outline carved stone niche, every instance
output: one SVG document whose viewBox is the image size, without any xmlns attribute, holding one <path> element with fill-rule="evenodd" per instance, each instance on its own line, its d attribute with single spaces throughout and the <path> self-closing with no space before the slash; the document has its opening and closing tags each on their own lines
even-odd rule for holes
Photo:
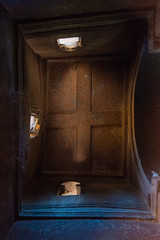
<svg viewBox="0 0 160 240">
<path fill-rule="evenodd" d="M 95 16 L 75 19 L 29 24 L 19 26 L 19 90 L 20 94 L 19 103 L 19 117 L 24 120 L 20 122 L 20 130 L 19 134 L 20 142 L 19 154 L 21 159 L 19 183 L 19 190 L 20 207 L 19 216 L 40 217 L 91 217 L 152 219 L 157 219 L 151 206 L 151 186 L 144 173 L 139 159 L 134 132 L 134 92 L 138 69 L 147 33 L 147 25 L 146 16 L 138 18 L 135 14 L 109 16 Z M 33 105 L 41 115 L 41 127 L 37 136 L 33 138 L 29 138 L 29 117 Z M 81 44 L 73 51 L 66 51 L 57 44 L 58 39 L 72 38 L 77 37 L 81 38 Z M 58 194 L 61 185 L 67 182 L 78 182 L 81 186 L 81 190 L 78 195 Z M 64 189 L 65 194 L 68 189 Z"/>
</svg>

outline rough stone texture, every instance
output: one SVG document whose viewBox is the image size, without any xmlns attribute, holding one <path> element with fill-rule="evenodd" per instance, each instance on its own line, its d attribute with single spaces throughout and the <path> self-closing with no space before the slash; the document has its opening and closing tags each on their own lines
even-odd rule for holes
<svg viewBox="0 0 160 240">
<path fill-rule="evenodd" d="M 95 0 L 86 0 L 88 1 L 79 0 L 75 1 L 71 0 L 61 0 L 63 1 L 55 0 L 38 0 L 34 1 L 30 0 L 0 0 L 0 1 L 5 7 L 9 13 L 14 19 L 26 21 L 28 19 L 37 19 L 35 20 L 49 19 L 57 17 L 72 16 L 78 14 L 78 15 L 82 14 L 85 15 L 97 13 L 101 13 L 103 12 L 113 14 L 111 13 L 129 12 L 133 12 L 146 11 L 150 12 L 148 16 L 150 15 L 152 19 L 149 23 L 149 36 L 150 40 L 149 47 L 150 51 L 160 51 L 160 43 L 159 39 L 160 33 L 160 0 L 144 0 L 146 1 L 138 0 L 106 0 L 108 1 L 103 0 L 99 1 Z"/>
<path fill-rule="evenodd" d="M 72 171 L 77 173 L 84 171 L 92 173 L 95 172 L 100 174 L 105 172 L 107 176 L 124 176 L 124 150 L 127 144 L 124 140 L 125 136 L 123 133 L 124 124 L 121 119 L 123 118 L 123 108 L 125 108 L 125 98 L 126 92 L 124 91 L 125 87 L 125 62 L 124 58 L 117 59 L 117 57 L 113 57 L 105 61 L 90 63 L 50 63 L 49 74 L 49 95 L 48 97 L 49 113 L 48 117 L 50 122 L 47 126 L 46 135 L 46 151 L 44 163 L 46 171 L 60 171 L 65 172 Z"/>
<path fill-rule="evenodd" d="M 15 91 L 16 83 L 16 72 L 17 66 L 15 48 L 16 50 L 15 31 L 15 27 L 11 19 L 6 12 L 0 5 L 0 64 L 0 239 L 3 240 L 5 237 L 6 232 L 7 232 L 15 220 L 17 195 L 16 187 L 18 172 L 17 174 L 16 152 L 17 136 L 16 131 L 17 127 L 16 114 L 16 105 Z"/>
<path fill-rule="evenodd" d="M 40 73 L 42 69 L 40 71 L 40 66 L 42 66 L 37 55 L 35 55 L 33 51 L 27 46 L 25 46 L 25 54 L 26 52 L 24 63 L 24 70 L 25 68 L 24 75 L 25 75 L 24 80 L 24 88 L 21 92 L 20 104 L 21 104 L 19 116 L 20 115 L 21 122 L 20 120 L 21 128 L 19 129 L 21 137 L 21 144 L 20 142 L 22 156 L 26 155 L 20 159 L 22 165 L 25 182 L 24 183 L 24 189 L 31 182 L 34 176 L 37 172 L 39 170 L 41 157 L 43 148 L 41 139 L 42 137 L 44 117 L 43 115 L 44 105 L 44 98 L 43 81 Z M 30 139 L 29 133 L 30 115 L 36 113 L 36 111 L 40 119 L 40 130 L 38 135 L 34 138 Z"/>
<path fill-rule="evenodd" d="M 160 173 L 160 149 L 159 145 L 160 141 L 160 108 L 160 73 L 159 69 L 160 63 L 160 54 L 146 54 L 143 58 L 140 66 L 139 73 L 136 85 L 135 100 L 135 123 L 136 139 L 141 161 L 143 167 L 145 172 L 150 180 L 152 174 L 150 170 L 158 171 L 156 172 Z"/>
<path fill-rule="evenodd" d="M 34 1 L 30 0 L 1 0 L 1 1 L 8 10 L 9 12 L 14 18 L 19 19 L 25 19 L 30 18 L 34 19 L 39 18 L 51 18 L 57 16 L 61 16 L 75 14 L 98 12 L 102 11 L 113 12 L 111 11 L 130 10 L 137 9 L 137 5 L 140 9 L 145 8 L 143 9 L 151 8 L 153 9 L 157 4 L 158 0 L 147 0 L 143 1 L 139 0 L 106 0 L 108 1 L 103 0 L 99 1 L 95 0 L 90 0 L 86 1 L 78 0 L 77 1 L 71 0 L 64 0 L 60 1 L 56 0 L 38 0 Z"/>
<path fill-rule="evenodd" d="M 7 240 L 52 240 L 84 240 L 91 240 L 89 239 L 98 240 L 129 240 L 127 239 L 136 240 L 138 239 L 143 240 L 160 240 L 160 225 L 156 223 L 143 222 L 137 221 L 130 221 L 120 220 L 122 221 L 114 220 L 40 220 L 38 221 L 34 220 L 32 221 L 19 221 L 14 224 L 8 235 Z"/>
<path fill-rule="evenodd" d="M 1 192 L 0 197 L 0 240 L 5 239 L 6 233 L 14 221 L 17 209 L 17 178 L 18 174 L 16 166 L 17 126 L 16 115 L 16 100 L 15 96 L 16 80 L 17 60 L 15 51 L 17 51 L 14 32 L 15 28 L 10 17 L 6 13 L 0 5 L 0 65 L 0 112 L 1 114 L 0 123 L 0 188 Z M 158 224 L 145 222 L 122 221 L 78 220 L 65 221 L 62 220 L 58 221 L 25 221 L 15 223 L 7 239 L 17 240 L 21 239 L 25 240 L 40 239 L 57 239 L 107 239 L 111 240 L 128 239 L 156 240 L 160 239 L 160 229 Z M 159 158 L 160 154 L 159 145 L 160 139 L 159 130 L 159 92 L 160 88 L 159 73 L 160 59 L 158 55 L 150 55 L 145 56 L 141 66 L 136 88 L 135 117 L 136 137 L 139 151 L 143 167 L 149 178 L 151 170 L 160 171 L 160 163 Z M 107 1 L 71 1 L 62 0 L 61 3 L 57 0 L 40 1 L 24 0 L 1 0 L 0 2 L 4 4 L 12 16 L 20 22 L 24 22 L 24 19 L 39 19 L 73 15 L 80 14 L 87 14 L 97 12 L 110 12 L 126 10 L 141 9 L 154 9 L 158 1 L 149 0 L 145 1 L 138 0 L 124 1 L 111 0 Z M 158 24 L 156 29 L 159 34 Z"/>
<path fill-rule="evenodd" d="M 105 54 L 108 55 L 112 54 L 115 55 L 118 53 L 123 55 L 132 49 L 135 45 L 139 45 L 140 41 L 143 39 L 144 35 L 147 36 L 147 26 L 146 21 L 140 19 L 119 24 L 118 22 L 112 25 L 108 25 L 108 20 L 105 18 L 110 15 L 103 15 L 98 17 L 94 17 L 96 21 L 92 18 L 93 22 L 91 23 L 90 15 L 88 13 L 88 17 L 78 18 L 75 20 L 68 19 L 64 20 L 57 20 L 38 25 L 35 22 L 35 25 L 23 25 L 23 27 L 27 29 L 30 28 L 31 34 L 28 34 L 25 40 L 26 42 L 34 52 L 42 57 L 42 58 L 49 59 L 73 57 L 74 58 L 79 57 L 103 55 Z M 65 51 L 59 48 L 57 43 L 57 39 L 61 37 L 63 38 L 67 37 L 72 36 L 81 36 L 82 40 L 82 47 L 77 48 L 76 51 L 70 52 Z M 39 32 L 39 34 L 34 33 L 34 30 Z M 72 25 L 72 29 L 68 26 L 71 24 Z M 61 29 L 64 25 L 64 30 L 62 31 Z M 45 29 L 46 33 L 42 33 Z M 101 24 L 103 20 L 105 23 Z M 57 25 L 57 30 L 55 29 Z"/>
</svg>

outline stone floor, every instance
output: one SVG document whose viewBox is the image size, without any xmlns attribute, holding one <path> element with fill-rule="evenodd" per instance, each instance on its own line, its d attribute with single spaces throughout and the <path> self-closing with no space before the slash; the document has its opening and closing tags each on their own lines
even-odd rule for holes
<svg viewBox="0 0 160 240">
<path fill-rule="evenodd" d="M 160 240 L 160 224 L 151 222 L 122 220 L 88 220 L 86 219 L 80 220 L 39 220 L 21 221 L 17 221 L 12 227 L 10 231 L 6 240 Z"/>
</svg>

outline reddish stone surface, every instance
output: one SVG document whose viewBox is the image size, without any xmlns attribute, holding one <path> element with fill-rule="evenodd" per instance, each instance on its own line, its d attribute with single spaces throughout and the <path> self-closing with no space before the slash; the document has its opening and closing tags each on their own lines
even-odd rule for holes
<svg viewBox="0 0 160 240">
<path fill-rule="evenodd" d="M 0 71 L 0 112 L 1 116 L 0 121 L 0 161 L 1 165 L 0 170 L 0 182 L 1 186 L 0 205 L 0 239 L 5 239 L 6 234 L 12 224 L 16 219 L 18 208 L 17 201 L 18 195 L 17 186 L 18 170 L 18 134 L 17 136 L 18 127 L 17 102 L 16 95 L 18 75 L 17 62 L 17 33 L 13 21 L 0 5 L 0 54 L 1 58 Z M 102 221 L 73 220 L 69 221 L 33 221 L 19 222 L 14 225 L 10 233 L 8 238 L 13 240 L 26 239 L 53 239 L 53 234 L 56 239 L 116 239 L 135 239 L 156 240 L 160 239 L 159 232 L 159 224 L 148 222 L 122 221 Z M 135 104 L 135 120 L 136 138 L 139 152 L 143 168 L 149 179 L 153 170 L 160 172 L 160 160 L 159 162 L 160 150 L 159 146 L 160 140 L 159 107 L 160 77 L 159 68 L 160 64 L 159 55 L 152 54 L 144 57 L 141 65 L 136 87 Z M 158 6 L 158 1 L 142 1 L 138 0 L 132 1 L 98 1 L 77 2 L 71 1 L 62 1 L 61 4 L 57 1 L 39 1 L 38 6 L 36 2 L 26 0 L 19 2 L 19 0 L 12 1 L 8 0 L 1 0 L 8 10 L 14 19 L 18 19 L 19 23 L 27 21 L 26 19 L 39 19 L 80 14 L 85 14 L 103 12 L 129 11 L 137 9 L 151 10 Z M 40 145 L 38 141 L 36 148 L 36 152 L 31 149 L 29 153 L 30 159 L 27 168 L 29 173 L 27 179 L 31 180 L 36 170 L 36 161 L 40 155 L 35 156 Z M 36 81 L 37 75 L 34 73 L 39 71 L 32 64 L 30 65 L 31 75 L 36 76 L 33 82 L 35 90 L 37 88 Z M 94 98 L 95 106 L 95 112 L 100 105 L 105 111 L 109 104 L 103 105 L 103 99 L 99 102 Z M 98 138 L 104 138 L 99 131 L 93 131 L 95 137 L 94 143 L 98 150 Z M 27 136 L 26 132 L 21 132 L 25 139 L 21 146 L 27 149 Z M 36 103 L 40 101 L 36 99 L 41 95 L 32 92 L 30 96 Z M 117 101 L 115 105 L 117 105 L 122 96 L 116 95 Z M 74 108 L 75 102 L 69 105 L 67 109 Z M 155 29 L 159 33 L 158 24 L 150 29 Z M 75 134 L 73 132 L 70 143 L 72 144 Z M 116 37 L 115 47 L 119 48 L 118 42 Z M 156 45 L 158 50 L 159 43 L 157 39 Z M 19 156 L 24 160 L 27 156 Z M 96 159 L 97 153 L 93 152 L 93 154 Z M 99 96 L 103 93 L 99 89 Z M 158 23 L 158 15 L 156 15 L 156 20 Z M 136 43 L 137 36 L 133 39 Z M 104 151 L 104 146 L 99 151 Z M 66 136 L 71 136 L 67 132 Z M 29 101 L 26 97 L 25 102 Z M 104 141 L 108 142 L 107 137 Z M 34 159 L 34 164 L 31 160 Z M 32 67 L 34 68 L 32 73 Z"/>
<path fill-rule="evenodd" d="M 91 63 L 64 63 L 49 63 L 49 70 L 48 103 L 48 124 L 46 134 L 46 152 L 44 162 L 44 166 L 45 170 L 54 171 L 77 171 L 77 173 L 81 171 L 105 172 L 109 176 L 124 176 L 124 161 L 125 137 L 123 133 L 124 126 L 123 117 L 123 112 L 125 108 L 125 76 L 124 59 L 119 59 L 112 57 L 111 60 L 102 61 Z"/>
</svg>

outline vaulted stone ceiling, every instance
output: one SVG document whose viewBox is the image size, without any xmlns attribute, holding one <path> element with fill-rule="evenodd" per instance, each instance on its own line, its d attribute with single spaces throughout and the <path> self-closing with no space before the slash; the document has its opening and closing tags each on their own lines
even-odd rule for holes
<svg viewBox="0 0 160 240">
<path fill-rule="evenodd" d="M 148 19 L 149 33 L 149 50 L 153 52 L 160 52 L 160 0 L 99 0 L 101 1 L 89 0 L 85 1 L 81 0 L 34 0 L 0 0 L 0 2 L 12 17 L 19 24 L 33 23 L 37 21 L 39 25 L 47 20 L 53 20 L 55 25 L 55 19 L 63 18 L 63 22 L 72 17 L 85 17 L 105 14 L 103 15 L 113 16 L 112 22 L 119 15 L 124 16 L 120 19 L 128 19 L 131 14 L 133 19 L 142 18 Z M 1 94 L 3 115 L 1 119 L 2 124 L 5 131 L 1 130 L 1 135 L 2 143 L 1 150 L 2 162 L 1 173 L 2 191 L 0 203 L 1 207 L 1 217 L 0 223 L 1 227 L 0 234 L 0 238 L 4 240 L 4 236 L 12 224 L 17 218 L 17 213 L 18 207 L 17 200 L 18 196 L 17 172 L 18 162 L 16 145 L 18 141 L 17 132 L 17 124 L 14 112 L 16 108 L 16 95 L 12 89 L 17 77 L 17 69 L 16 65 L 17 61 L 16 35 L 17 33 L 11 20 L 6 13 L 0 12 L 1 23 L 0 27 L 1 29 L 0 52 L 3 59 L 1 66 L 0 75 L 2 80 L 1 89 Z M 159 58 L 158 54 L 150 54 L 150 59 L 146 58 L 143 64 L 143 70 L 137 82 L 139 82 L 137 94 L 136 104 L 138 108 L 135 115 L 141 121 L 137 123 L 137 131 L 139 135 L 139 145 L 142 145 L 142 156 L 141 160 L 145 162 L 145 168 L 147 165 L 147 171 L 159 169 L 159 137 L 158 133 L 159 109 Z M 153 238 L 149 235 L 150 231 L 154 239 L 159 239 L 158 230 L 154 229 L 151 223 L 147 223 L 148 233 L 148 239 Z M 141 236 L 138 230 L 135 239 Z M 133 223 L 126 228 L 133 229 Z M 20 230 L 23 236 L 23 227 L 20 227 Z M 143 238 L 145 230 L 142 229 Z M 138 98 L 139 93 L 142 93 L 140 98 Z M 119 234 L 116 230 L 114 234 Z M 19 236 L 21 239 L 21 234 L 17 233 Z M 143 143 L 144 137 L 146 142 Z M 83 22 L 85 18 L 81 18 Z M 142 104 L 140 101 L 142 98 Z"/>
</svg>

